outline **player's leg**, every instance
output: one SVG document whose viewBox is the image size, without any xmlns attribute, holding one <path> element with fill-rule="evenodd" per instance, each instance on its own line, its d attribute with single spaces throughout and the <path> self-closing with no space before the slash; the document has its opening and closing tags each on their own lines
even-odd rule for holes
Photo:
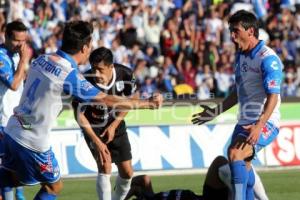
<svg viewBox="0 0 300 200">
<path fill-rule="evenodd" d="M 222 200 L 228 200 L 228 193 L 229 189 L 225 184 L 220 178 L 218 172 L 220 167 L 227 165 L 228 167 L 228 161 L 225 157 L 221 156 L 217 156 L 211 164 L 208 169 L 203 187 L 203 198 L 206 200 L 211 200 L 215 199 Z"/>
<path fill-rule="evenodd" d="M 133 174 L 133 170 L 131 161 L 132 157 L 131 152 L 131 148 L 128 137 L 127 133 L 125 132 L 126 133 L 120 135 L 120 136 L 116 137 L 110 145 L 111 154 L 113 162 L 117 165 L 118 171 L 118 177 L 117 175 L 114 191 L 112 196 L 112 200 L 124 200 L 130 188 L 131 181 Z"/>
<path fill-rule="evenodd" d="M 255 199 L 258 200 L 268 200 L 268 197 L 266 193 L 265 189 L 261 180 L 255 169 L 255 167 L 254 169 L 252 165 L 252 167 L 254 174 L 255 178 L 254 189 L 253 187 L 254 191 Z"/>
<path fill-rule="evenodd" d="M 24 191 L 23 187 L 19 186 L 20 187 L 16 187 L 16 190 L 15 194 L 16 200 L 25 200 Z"/>
<path fill-rule="evenodd" d="M 107 162 L 102 165 L 100 162 L 100 159 L 96 159 L 96 160 L 98 167 L 98 173 L 96 185 L 96 189 L 98 196 L 99 200 L 111 200 L 111 191 L 112 193 L 111 186 L 111 180 L 110 182 L 112 168 L 111 166 L 111 162 Z"/>
<path fill-rule="evenodd" d="M 127 160 L 116 164 L 118 168 L 118 175 L 116 179 L 115 187 L 112 200 L 124 200 L 127 194 L 130 189 L 131 180 L 133 175 L 133 170 L 131 160 Z"/>
<path fill-rule="evenodd" d="M 112 168 L 111 165 L 111 160 L 107 161 L 104 163 L 102 163 L 100 158 L 100 154 L 97 150 L 94 144 L 87 135 L 88 134 L 84 134 L 84 137 L 87 144 L 97 164 L 98 172 L 97 178 L 96 181 L 96 187 L 97 195 L 99 200 L 111 200 L 111 180 L 110 182 Z"/>
<path fill-rule="evenodd" d="M 42 183 L 40 189 L 34 198 L 34 200 L 53 200 L 57 199 L 57 197 L 61 191 L 63 187 L 63 184 L 61 180 L 59 178 L 59 180 L 53 183 Z"/>
<path fill-rule="evenodd" d="M 154 196 L 154 193 L 150 176 L 146 175 L 140 175 L 132 178 L 130 189 L 126 196 L 125 200 L 127 200 L 134 196 L 138 198 L 136 199 L 141 199 L 146 196 L 146 197 L 150 198 Z"/>
<path fill-rule="evenodd" d="M 245 155 L 245 151 L 250 151 L 248 150 L 254 148 L 246 142 L 246 137 L 238 133 L 235 137 L 234 136 L 230 146 L 229 149 L 230 169 L 231 169 L 232 177 L 233 195 L 235 200 L 246 200 L 246 194 L 249 175 L 249 172 L 251 168 L 251 163 L 250 165 L 246 165 L 245 159 L 247 159 L 243 156 Z"/>
</svg>

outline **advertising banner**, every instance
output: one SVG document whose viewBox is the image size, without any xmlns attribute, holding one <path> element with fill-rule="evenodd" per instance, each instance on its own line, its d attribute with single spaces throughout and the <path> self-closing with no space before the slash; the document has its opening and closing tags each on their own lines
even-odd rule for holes
<svg viewBox="0 0 300 200">
<path fill-rule="evenodd" d="M 231 134 L 234 127 L 234 123 L 229 125 L 176 126 L 152 126 L 130 127 L 127 129 L 132 149 L 133 158 L 132 163 L 135 171 L 146 170 L 159 170 L 182 169 L 199 169 L 208 167 L 214 158 L 219 155 L 226 155 L 227 149 L 231 138 Z M 53 130 L 51 135 L 52 147 L 61 168 L 62 175 L 80 175 L 89 174 L 97 172 L 96 164 L 85 142 L 83 135 L 78 128 L 73 130 Z M 286 164 L 284 165 L 296 164 L 299 160 L 296 154 L 300 152 L 295 150 L 297 144 L 294 144 L 297 129 L 295 125 L 293 134 L 287 131 L 283 131 L 285 136 L 280 137 L 276 143 L 271 152 L 260 152 L 254 162 L 255 165 L 277 165 Z M 291 153 L 294 157 L 290 160 L 282 160 L 281 157 L 285 157 L 286 150 L 291 150 Z M 266 160 L 266 155 L 270 157 Z M 116 171 L 115 166 L 112 171 Z M 286 142 L 289 146 L 284 145 Z"/>
</svg>

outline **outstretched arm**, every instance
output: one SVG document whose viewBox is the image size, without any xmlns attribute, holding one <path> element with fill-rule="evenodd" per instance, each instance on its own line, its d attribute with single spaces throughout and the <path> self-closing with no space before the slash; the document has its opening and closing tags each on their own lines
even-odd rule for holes
<svg viewBox="0 0 300 200">
<path fill-rule="evenodd" d="M 163 98 L 161 94 L 154 94 L 152 98 L 144 100 L 142 99 L 137 99 L 133 97 L 129 98 L 115 95 L 108 95 L 104 93 L 100 92 L 93 100 L 93 101 L 101 103 L 103 103 L 109 107 L 115 108 L 118 109 L 154 109 L 158 108 L 162 105 L 163 101 Z"/>
<path fill-rule="evenodd" d="M 212 108 L 209 107 L 205 105 L 201 105 L 201 106 L 204 110 L 201 112 L 193 115 L 192 123 L 198 125 L 200 125 L 207 122 L 212 120 L 219 115 L 224 112 L 225 112 L 232 107 L 237 104 L 238 100 L 237 96 L 237 92 L 236 89 L 234 89 L 225 100 L 217 105 L 216 107 Z"/>
</svg>

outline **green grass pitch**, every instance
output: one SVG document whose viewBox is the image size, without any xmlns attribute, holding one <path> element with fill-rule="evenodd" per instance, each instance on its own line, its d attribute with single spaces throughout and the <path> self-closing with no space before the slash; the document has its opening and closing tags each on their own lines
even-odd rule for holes
<svg viewBox="0 0 300 200">
<path fill-rule="evenodd" d="M 270 200 L 300 200 L 300 169 L 294 169 L 292 170 L 274 170 L 259 172 L 266 189 L 268 195 Z M 156 176 L 151 176 L 152 178 L 154 188 L 155 192 L 178 188 L 183 189 L 191 189 L 197 193 L 201 194 L 202 190 L 202 186 L 204 181 L 205 174 L 196 174 L 192 175 Z M 64 179 L 64 188 L 61 194 L 58 199 L 63 200 L 97 200 L 95 185 L 95 178 L 77 178 L 75 179 Z M 27 200 L 31 200 L 38 189 L 38 185 L 33 187 L 25 187 L 25 193 Z"/>
</svg>

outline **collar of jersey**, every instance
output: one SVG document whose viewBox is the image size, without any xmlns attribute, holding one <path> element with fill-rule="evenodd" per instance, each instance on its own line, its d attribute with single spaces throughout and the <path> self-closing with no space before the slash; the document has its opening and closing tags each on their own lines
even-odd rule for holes
<svg viewBox="0 0 300 200">
<path fill-rule="evenodd" d="M 254 58 L 256 54 L 261 48 L 265 43 L 264 41 L 260 40 L 259 40 L 258 44 L 249 52 L 245 53 L 241 53 L 246 56 L 250 56 L 252 60 L 253 58 L 254 60 Z"/>
<path fill-rule="evenodd" d="M 115 82 L 116 78 L 116 72 L 114 67 L 113 70 L 113 76 L 112 80 L 109 85 L 106 85 L 108 86 L 98 83 L 96 83 L 98 87 L 100 87 L 102 89 L 108 90 L 112 87 Z"/>
<path fill-rule="evenodd" d="M 13 57 L 14 55 L 14 53 L 13 53 L 6 48 L 4 44 L 2 44 L 1 43 L 0 48 L 2 52 L 10 57 Z"/>
<path fill-rule="evenodd" d="M 78 66 L 74 59 L 68 54 L 61 50 L 59 50 L 55 53 L 58 55 L 69 61 L 71 64 L 72 68 L 78 69 Z"/>
</svg>

